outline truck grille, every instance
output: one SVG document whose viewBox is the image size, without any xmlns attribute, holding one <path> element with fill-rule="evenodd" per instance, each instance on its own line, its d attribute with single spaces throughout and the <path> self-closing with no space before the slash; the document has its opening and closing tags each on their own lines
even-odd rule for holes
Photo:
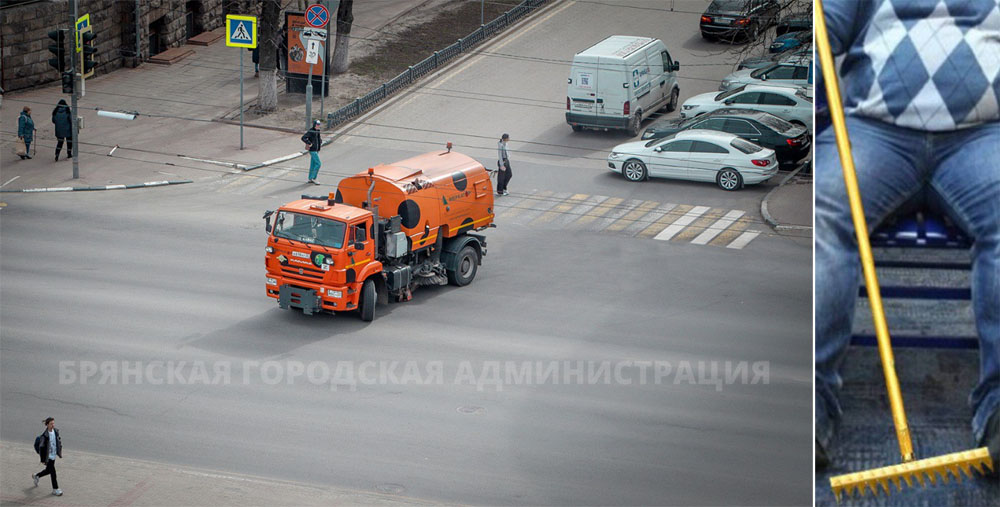
<svg viewBox="0 0 1000 507">
<path fill-rule="evenodd" d="M 281 270 L 283 274 L 289 277 L 312 281 L 322 281 L 324 277 L 324 271 L 302 267 L 298 268 L 292 267 L 282 267 Z"/>
</svg>

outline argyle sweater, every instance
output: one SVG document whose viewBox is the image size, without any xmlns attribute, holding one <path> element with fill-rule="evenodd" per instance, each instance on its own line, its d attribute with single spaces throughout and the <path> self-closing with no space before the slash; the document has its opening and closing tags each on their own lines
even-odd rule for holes
<svg viewBox="0 0 1000 507">
<path fill-rule="evenodd" d="M 824 0 L 824 12 L 834 55 L 844 57 L 840 70 L 846 113 L 876 119 L 902 127 L 926 131 L 951 131 L 1000 120 L 1000 0 Z"/>
</svg>

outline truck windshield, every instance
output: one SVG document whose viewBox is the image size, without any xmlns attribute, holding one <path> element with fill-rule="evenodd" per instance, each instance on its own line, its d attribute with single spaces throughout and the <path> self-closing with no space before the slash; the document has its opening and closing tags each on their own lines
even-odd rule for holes
<svg viewBox="0 0 1000 507">
<path fill-rule="evenodd" d="M 286 211 L 278 211 L 274 228 L 274 236 L 333 248 L 342 248 L 345 236 L 346 224 L 342 222 L 312 215 Z"/>
</svg>

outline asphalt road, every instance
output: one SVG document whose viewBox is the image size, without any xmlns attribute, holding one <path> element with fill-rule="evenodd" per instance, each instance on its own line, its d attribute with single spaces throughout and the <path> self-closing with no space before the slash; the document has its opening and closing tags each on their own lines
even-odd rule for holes
<svg viewBox="0 0 1000 507">
<path fill-rule="evenodd" d="M 30 442 L 44 416 L 57 417 L 66 446 L 107 454 L 384 492 L 443 502 L 481 504 L 810 504 L 812 496 L 811 238 L 763 234 L 742 250 L 606 234 L 512 220 L 489 232 L 489 254 L 471 287 L 421 289 L 409 303 L 380 307 L 374 323 L 364 324 L 351 315 L 310 317 L 279 309 L 264 293 L 262 212 L 315 188 L 301 185 L 302 167 L 287 167 L 181 187 L 143 191 L 8 196 L 0 217 L 0 388 L 2 439 Z M 497 51 L 559 59 L 607 35 L 625 30 L 662 35 L 671 47 L 684 47 L 674 58 L 693 62 L 702 51 L 694 14 L 654 10 L 624 19 L 604 4 L 566 2 Z M 754 211 L 764 188 L 728 194 L 710 185 L 656 182 L 629 186 L 590 158 L 523 154 L 518 159 L 512 191 L 575 192 Z M 599 154 L 621 140 L 607 134 L 573 135 L 557 108 L 516 109 L 496 101 L 447 108 L 418 91 L 375 116 L 372 121 L 495 135 L 506 129 L 516 138 L 586 147 L 584 153 Z M 492 363 L 553 363 L 566 375 L 566 362 L 669 361 L 675 369 L 700 362 L 766 364 L 766 383 L 694 384 L 675 374 L 659 385 L 631 374 L 626 382 L 509 382 L 501 389 L 455 380 L 464 367 L 479 375 Z M 419 370 L 441 363 L 443 382 L 424 385 L 379 382 L 350 386 L 313 383 L 302 377 L 271 383 L 252 364 L 269 362 L 286 369 L 295 364 L 379 361 L 413 361 Z M 527 74 L 485 60 L 454 68 L 450 87 L 489 86 L 521 98 L 537 92 L 561 103 L 565 77 L 556 65 L 530 74 L 532 86 L 516 86 Z M 84 382 L 61 379 L 60 362 L 79 377 L 83 364 L 205 363 L 209 375 L 192 383 L 131 384 L 100 382 L 100 371 Z M 339 172 L 430 150 L 430 145 L 346 137 L 324 152 L 325 183 Z M 478 139 L 476 156 L 488 161 L 494 141 Z M 214 376 L 214 367 L 232 368 L 228 382 Z M 184 365 L 179 375 L 191 381 L 192 368 Z"/>
</svg>

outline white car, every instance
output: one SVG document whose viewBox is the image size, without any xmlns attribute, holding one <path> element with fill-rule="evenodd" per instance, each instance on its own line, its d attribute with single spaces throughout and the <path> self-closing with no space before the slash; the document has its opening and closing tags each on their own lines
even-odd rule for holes
<svg viewBox="0 0 1000 507">
<path fill-rule="evenodd" d="M 684 118 L 692 117 L 726 107 L 737 107 L 762 111 L 773 114 L 787 121 L 804 126 L 812 131 L 813 103 L 813 94 L 811 86 L 802 88 L 766 85 L 745 85 L 729 91 L 699 94 L 685 101 L 682 106 L 680 116 Z"/>
<path fill-rule="evenodd" d="M 812 84 L 812 59 L 795 58 L 780 62 L 758 69 L 747 69 L 739 70 L 727 76 L 721 81 L 719 91 L 725 91 L 730 90 L 746 84 L 765 84 L 787 86 L 807 86 Z"/>
<path fill-rule="evenodd" d="M 747 184 L 756 184 L 771 178 L 779 170 L 774 150 L 765 148 L 730 133 L 699 129 L 683 130 L 668 137 L 646 141 L 632 142 L 615 146 L 608 158 L 609 168 L 631 181 L 641 181 L 651 177 L 663 177 L 695 181 L 714 182 L 727 191 L 736 190 Z"/>
</svg>

